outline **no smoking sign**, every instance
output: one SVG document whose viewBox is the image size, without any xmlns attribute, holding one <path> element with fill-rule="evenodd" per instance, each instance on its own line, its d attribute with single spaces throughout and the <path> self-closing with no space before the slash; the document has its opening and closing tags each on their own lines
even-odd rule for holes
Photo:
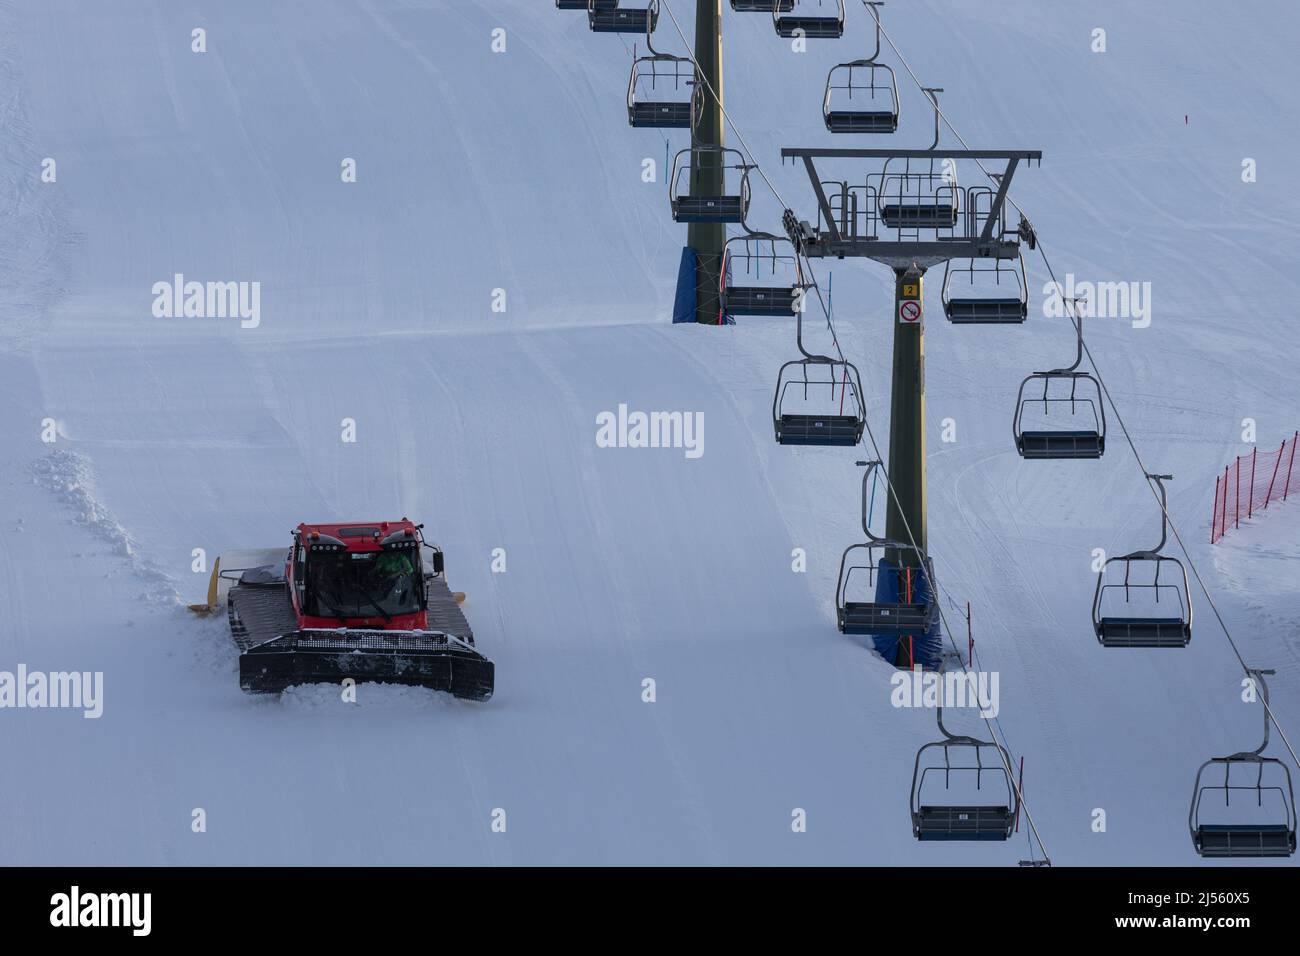
<svg viewBox="0 0 1300 956">
<path fill-rule="evenodd" d="M 914 300 L 901 300 L 899 307 L 898 315 L 900 324 L 917 324 L 921 321 L 922 315 L 922 311 L 921 302 Z"/>
</svg>

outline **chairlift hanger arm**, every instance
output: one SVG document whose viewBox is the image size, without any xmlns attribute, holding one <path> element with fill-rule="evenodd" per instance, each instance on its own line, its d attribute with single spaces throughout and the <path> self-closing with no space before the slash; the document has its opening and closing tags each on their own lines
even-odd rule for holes
<svg viewBox="0 0 1300 956">
<path fill-rule="evenodd" d="M 884 5 L 883 0 L 863 0 L 863 5 L 871 14 L 874 20 L 875 31 L 875 50 L 867 62 L 873 63 L 880 54 L 881 50 L 881 39 L 882 27 L 879 8 Z"/>
</svg>

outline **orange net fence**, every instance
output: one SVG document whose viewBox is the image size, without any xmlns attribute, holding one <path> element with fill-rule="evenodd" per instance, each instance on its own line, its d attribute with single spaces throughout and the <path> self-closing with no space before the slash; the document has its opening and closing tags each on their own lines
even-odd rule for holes
<svg viewBox="0 0 1300 956">
<path fill-rule="evenodd" d="M 1279 450 L 1262 452 L 1257 449 L 1248 455 L 1239 456 L 1216 478 L 1216 491 L 1211 530 L 1211 544 L 1220 540 L 1230 528 L 1238 528 L 1241 522 L 1268 508 L 1270 502 L 1287 499 L 1291 490 L 1300 493 L 1300 475 L 1293 483 L 1293 471 L 1296 460 L 1296 445 L 1300 437 L 1299 431 L 1283 441 Z"/>
</svg>

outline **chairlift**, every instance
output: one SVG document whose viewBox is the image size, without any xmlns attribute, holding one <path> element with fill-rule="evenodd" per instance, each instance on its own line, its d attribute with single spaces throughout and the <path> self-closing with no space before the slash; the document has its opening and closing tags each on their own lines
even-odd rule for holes
<svg viewBox="0 0 1300 956">
<path fill-rule="evenodd" d="M 1093 607 L 1094 629 L 1100 643 L 1107 647 L 1167 648 L 1184 647 L 1190 642 L 1192 626 L 1192 609 L 1188 576 L 1181 562 L 1161 552 L 1167 540 L 1168 519 L 1165 481 L 1172 480 L 1172 476 L 1147 474 L 1146 478 L 1158 488 L 1162 515 L 1162 536 L 1157 547 L 1107 559 L 1099 573 Z M 1173 583 L 1161 583 L 1161 569 L 1170 564 L 1175 570 Z M 1110 565 L 1124 566 L 1123 580 L 1117 582 L 1106 572 Z M 1146 567 L 1153 570 L 1150 581 L 1145 580 L 1143 572 Z M 1136 581 L 1133 572 L 1136 567 L 1139 573 Z M 1118 613 L 1111 612 L 1118 604 Z"/>
<path fill-rule="evenodd" d="M 779 36 L 786 38 L 796 37 L 836 39 L 842 36 L 844 29 L 845 11 L 844 0 L 794 0 L 787 6 L 778 5 L 775 1 L 767 7 L 772 12 L 775 30 Z"/>
<path fill-rule="evenodd" d="M 901 640 L 909 635 L 918 638 L 931 632 L 938 617 L 938 604 L 933 598 L 934 587 L 923 585 L 922 576 L 933 582 L 933 567 L 928 557 L 915 545 L 876 536 L 870 529 L 869 481 L 883 463 L 874 461 L 856 463 L 866 468 L 862 482 L 862 529 L 868 541 L 848 546 L 842 554 L 836 593 L 837 623 L 840 632 L 849 635 L 868 635 Z M 880 600 L 892 596 L 898 600 Z"/>
<path fill-rule="evenodd" d="M 680 150 L 675 156 L 669 182 L 672 217 L 678 223 L 743 223 L 748 212 L 750 201 L 749 171 L 755 166 L 746 162 L 739 151 L 715 145 L 703 145 Z M 739 178 L 738 189 L 728 192 L 727 170 L 737 171 Z M 708 176 L 717 180 L 717 186 L 711 189 L 699 181 Z M 729 157 L 736 157 L 729 163 Z"/>
<path fill-rule="evenodd" d="M 897 130 L 899 119 L 899 100 L 895 75 L 890 67 L 875 62 L 881 51 L 881 28 L 878 7 L 884 4 L 875 0 L 869 0 L 866 4 L 876 21 L 875 51 L 870 57 L 840 64 L 832 68 L 828 75 L 823 102 L 823 116 L 826 127 L 831 133 L 892 133 Z"/>
<path fill-rule="evenodd" d="M 999 743 L 951 733 L 945 728 L 940 706 L 937 710 L 937 720 L 942 739 L 922 746 L 917 753 L 909 803 L 913 834 L 919 841 L 1006 841 L 1011 837 L 1019 811 L 1019 795 L 1012 783 L 1010 755 Z"/>
<path fill-rule="evenodd" d="M 702 86 L 698 83 L 694 61 L 687 57 L 657 52 L 651 42 L 651 35 L 647 34 L 648 55 L 633 58 L 627 93 L 628 122 L 633 128 L 693 129 L 695 118 L 699 115 L 702 99 Z"/>
<path fill-rule="evenodd" d="M 611 3 L 607 0 L 589 0 L 588 10 L 589 26 L 592 32 L 601 33 L 634 33 L 647 35 L 653 32 L 657 25 L 659 10 L 659 0 L 648 0 L 648 5 L 643 8 L 625 8 L 618 6 L 617 2 Z"/>
<path fill-rule="evenodd" d="M 951 160 L 937 160 L 933 157 L 905 156 L 889 158 L 878 176 L 879 183 L 876 196 L 877 217 L 888 228 L 913 232 L 924 230 L 948 231 L 955 228 L 962 210 L 962 192 Z M 926 88 L 924 92 L 931 101 L 934 112 L 934 135 L 930 150 L 936 150 L 939 144 L 941 116 L 937 101 L 937 93 L 943 92 L 942 88 Z"/>
<path fill-rule="evenodd" d="M 853 446 L 860 443 L 865 426 L 865 403 L 858 369 L 849 362 L 807 352 L 802 343 L 802 311 L 796 311 L 796 341 L 803 358 L 785 363 L 780 367 L 773 403 L 773 421 L 776 441 L 782 445 L 805 446 Z"/>
<path fill-rule="evenodd" d="M 720 304 L 723 315 L 728 318 L 736 316 L 790 317 L 803 307 L 803 294 L 809 286 L 804 282 L 798 255 L 787 238 L 767 233 L 751 233 L 730 238 L 724 246 L 723 263 L 720 273 Z"/>
<path fill-rule="evenodd" d="M 953 266 L 953 260 L 946 260 L 941 299 L 946 318 L 953 324 L 1021 324 L 1028 318 L 1028 299 L 1023 257 L 1018 257 L 1017 265 L 1004 265 L 1000 259 L 986 260 L 970 259 L 967 266 Z"/>
<path fill-rule="evenodd" d="M 1106 428 L 1104 403 L 1099 382 L 1091 375 L 1079 369 L 1083 356 L 1082 318 L 1075 299 L 1071 310 L 1076 320 L 1077 342 L 1076 360 L 1071 367 L 1032 373 L 1021 383 L 1013 423 L 1013 434 L 1018 452 L 1024 459 L 1096 459 L 1104 455 Z M 1033 383 L 1042 383 L 1042 395 L 1027 395 L 1026 390 Z"/>
<path fill-rule="evenodd" d="M 1255 750 L 1207 760 L 1197 771 L 1189 816 L 1189 827 L 1194 848 L 1200 856 L 1208 858 L 1279 858 L 1294 855 L 1297 846 L 1295 796 L 1289 767 L 1280 759 L 1262 756 L 1269 743 L 1269 698 L 1264 676 L 1275 674 L 1274 670 L 1251 670 L 1250 675 L 1262 692 L 1265 725 L 1263 742 Z M 1208 768 L 1222 769 L 1222 783 L 1201 783 Z M 1243 792 L 1246 799 L 1233 806 L 1232 797 Z M 1218 799 L 1206 800 L 1206 796 L 1222 793 L 1222 804 Z M 1202 822 L 1202 810 L 1206 816 L 1221 822 Z M 1245 772 L 1239 775 L 1234 783 L 1233 767 Z"/>
</svg>

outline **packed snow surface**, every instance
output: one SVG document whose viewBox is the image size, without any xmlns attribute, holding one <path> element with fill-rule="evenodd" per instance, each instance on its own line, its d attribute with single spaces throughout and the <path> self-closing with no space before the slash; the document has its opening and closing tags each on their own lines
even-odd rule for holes
<svg viewBox="0 0 1300 956">
<path fill-rule="evenodd" d="M 589 35 L 582 16 L 529 0 L 192 1 L 11 0 L 0 5 L 0 441 L 0 669 L 103 671 L 103 717 L 50 709 L 1 709 L 0 862 L 70 864 L 1011 864 L 1031 854 L 1026 818 L 1012 844 L 917 844 L 906 811 L 915 751 L 937 735 L 932 711 L 891 706 L 891 666 L 836 631 L 832 599 L 841 549 L 859 539 L 857 450 L 778 448 L 771 438 L 771 387 L 795 347 L 788 323 L 754 319 L 726 329 L 668 324 L 683 229 L 669 219 L 663 164 L 683 139 L 628 128 L 623 98 L 634 38 Z M 1149 319 L 1093 318 L 1088 340 L 1147 469 L 1174 473 L 1169 511 L 1228 628 L 1251 665 L 1274 667 L 1273 708 L 1294 742 L 1300 733 L 1296 501 L 1208 545 L 1215 473 L 1238 452 L 1245 417 L 1269 445 L 1300 426 L 1294 323 L 1300 198 L 1293 187 L 1300 19 L 1281 3 L 1250 18 L 1268 29 L 1223 29 L 1223 4 L 920 0 L 885 7 L 886 27 L 971 146 L 1043 149 L 1043 165 L 1018 171 L 1015 188 L 1063 281 L 1149 283 Z M 1255 746 L 1261 708 L 1241 703 L 1241 670 L 1203 594 L 1187 650 L 1102 650 L 1090 632 L 1094 548 L 1113 554 L 1155 544 L 1160 516 L 1116 419 L 1105 458 L 1091 462 L 1022 462 L 1009 437 L 1015 390 L 1026 373 L 1072 361 L 1069 325 L 1043 315 L 1043 262 L 1028 258 L 1031 319 L 1021 328 L 954 328 L 941 320 L 938 271 L 927 282 L 929 540 L 953 638 L 964 650 L 967 601 L 981 665 L 1000 674 L 999 731 L 1025 769 L 1027 807 L 1054 862 L 1096 865 L 1196 863 L 1186 826 L 1193 773 L 1206 757 Z M 225 620 L 188 614 L 220 552 L 286 545 L 297 522 L 402 517 L 425 522 L 498 679 L 493 700 L 475 705 L 419 689 L 363 685 L 355 705 L 321 685 L 262 699 L 241 694 Z M 822 83 L 831 64 L 870 54 L 870 18 L 851 3 L 847 35 L 794 54 L 764 16 L 724 13 L 727 109 L 784 203 L 813 219 L 813 193 L 801 168 L 779 164 L 781 146 L 845 146 L 821 127 Z M 892 277 L 881 266 L 818 262 L 844 351 L 862 369 L 873 431 L 887 449 Z M 599 447 L 597 417 L 620 408 L 702 415 L 701 449 Z M 166 316 L 156 288 L 177 282 L 248 283 L 224 317 Z M 901 81 L 903 146 L 929 144 L 926 104 L 888 49 Z M 756 174 L 752 225 L 776 230 L 782 206 Z M 656 45 L 679 50 L 667 8 L 689 29 L 691 4 L 666 0 Z M 947 715 L 956 731 L 987 733 L 967 711 Z"/>
</svg>

